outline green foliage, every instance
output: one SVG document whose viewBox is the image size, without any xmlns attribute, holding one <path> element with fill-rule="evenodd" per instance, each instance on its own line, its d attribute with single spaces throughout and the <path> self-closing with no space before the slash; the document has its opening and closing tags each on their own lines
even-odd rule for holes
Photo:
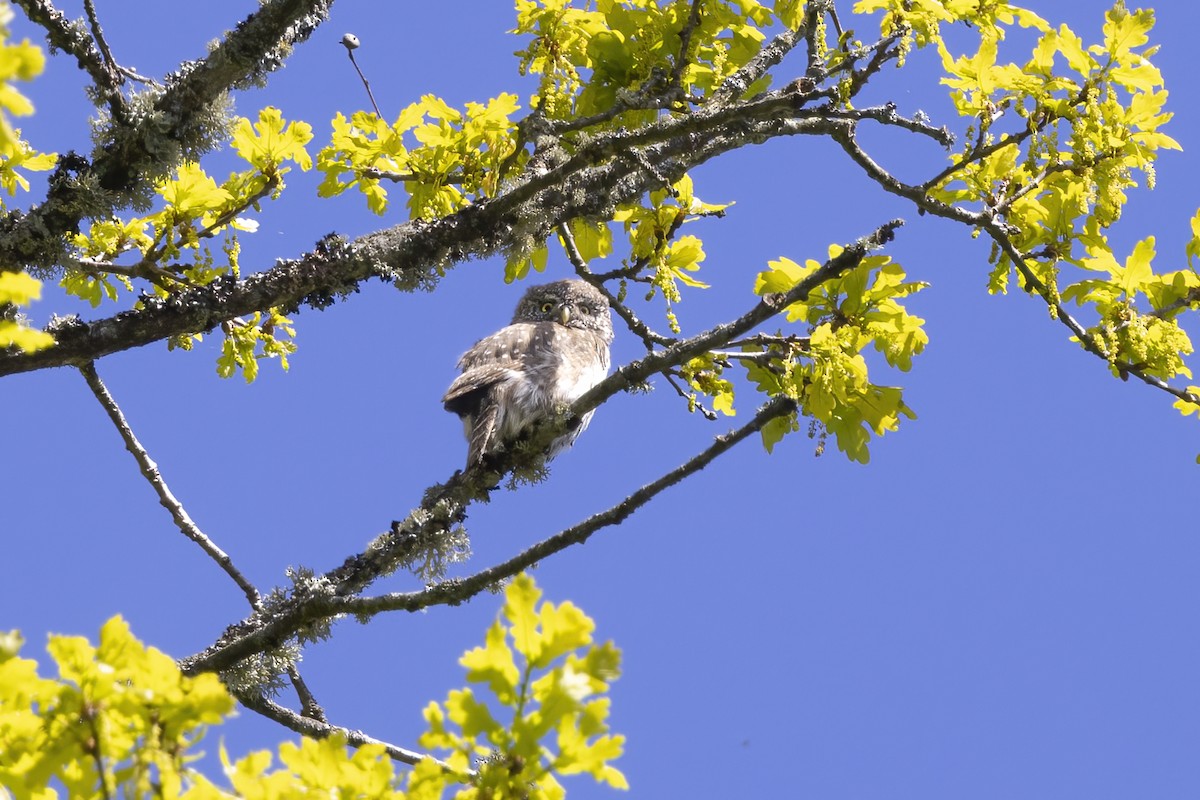
<svg viewBox="0 0 1200 800">
<path fill-rule="evenodd" d="M 471 687 L 451 692 L 444 705 L 432 703 L 424 710 L 430 731 L 420 738 L 423 747 L 451 751 L 446 759 L 457 779 L 474 787 L 458 797 L 527 797 L 533 800 L 552 800 L 566 795 L 555 775 L 585 774 L 616 788 L 628 788 L 624 776 L 608 762 L 622 755 L 624 737 L 608 735 L 609 698 L 602 696 L 619 673 L 619 651 L 610 643 L 592 644 L 593 622 L 573 604 L 537 603 L 542 595 L 531 578 L 522 574 L 507 587 L 502 615 L 489 629 L 484 646 L 469 651 L 460 662 L 468 671 L 468 681 L 486 689 L 492 705 L 479 698 Z M 447 776 L 427 763 L 415 768 L 409 798 L 439 798 Z M 493 708 L 502 711 L 507 723 L 493 714 Z"/>
<path fill-rule="evenodd" d="M 18 800 L 56 797 L 48 782 L 59 782 L 73 799 L 114 797 L 119 789 L 125 797 L 178 797 L 188 776 L 189 749 L 199 740 L 206 726 L 218 723 L 233 710 L 233 702 L 214 675 L 183 676 L 168 656 L 137 641 L 119 616 L 104 624 L 96 648 L 81 637 L 51 636 L 48 650 L 58 667 L 58 679 L 39 678 L 35 661 L 19 658 L 11 645 L 0 653 L 0 783 Z"/>
<path fill-rule="evenodd" d="M 218 374 L 222 377 L 229 377 L 240 369 L 247 383 L 252 383 L 257 376 L 259 358 L 279 358 L 281 369 L 288 370 L 288 356 L 297 349 L 291 338 L 295 333 L 290 320 L 273 308 L 265 315 L 258 311 L 248 320 L 237 320 L 222 327 L 226 335 L 217 367 Z M 289 339 L 280 339 L 279 334 L 285 335 Z"/>
<path fill-rule="evenodd" d="M 638 124 L 654 119 L 655 112 L 628 102 L 637 91 L 651 88 L 682 61 L 684 65 L 679 76 L 680 94 L 707 97 L 729 76 L 755 56 L 776 16 L 771 9 L 752 0 L 706 3 L 688 39 L 688 52 L 680 54 L 681 34 L 691 15 L 691 3 L 632 0 L 599 2 L 592 8 L 575 8 L 568 0 L 516 0 L 517 22 L 514 34 L 533 36 L 527 47 L 519 52 L 521 73 L 541 76 L 532 104 L 550 119 L 565 119 L 606 113 L 626 103 L 631 110 L 615 118 L 621 124 Z M 789 24 L 796 23 L 796 3 L 777 3 Z M 765 82 L 754 87 L 755 92 L 765 88 Z"/>
<path fill-rule="evenodd" d="M 1071 329 L 1086 348 L 1105 357 L 1115 375 L 1167 380 L 1191 374 L 1184 360 L 1193 348 L 1178 319 L 1200 300 L 1193 257 L 1200 253 L 1200 213 L 1194 220 L 1187 270 L 1154 274 L 1152 238 L 1120 264 L 1105 238 L 1135 185 L 1152 185 L 1158 151 L 1179 147 L 1161 128 L 1172 118 L 1149 38 L 1155 15 L 1118 3 L 1106 13 L 1101 41 L 1088 45 L 1076 34 L 1012 3 L 969 0 L 858 0 L 854 15 L 878 15 L 880 34 L 905 52 L 914 46 L 936 52 L 949 94 L 966 132 L 946 167 L 906 194 L 922 209 L 965 221 L 992 238 L 990 291 L 1005 292 L 1011 282 L 1044 300 L 1052 316 L 1066 317 L 1065 302 L 1085 310 Z M 836 42 L 829 39 L 822 9 L 797 1 L 716 0 L 699 4 L 677 0 L 515 0 L 518 71 L 537 81 L 527 104 L 533 113 L 518 125 L 521 103 L 513 93 L 457 108 L 426 94 L 389 122 L 362 111 L 334 117 L 330 141 L 315 156 L 323 198 L 357 187 L 375 214 L 388 210 L 390 184 L 404 188 L 410 219 L 440 218 L 573 162 L 600 163 L 612 154 L 587 148 L 664 120 L 683 120 L 745 97 L 768 98 L 766 76 L 747 86 L 726 81 L 758 56 L 769 35 L 803 26 L 811 49 L 810 79 L 836 84 L 821 90 L 834 110 L 853 112 L 851 72 L 868 51 L 848 26 Z M 906 313 L 902 301 L 921 284 L 904 283 L 900 266 L 875 257 L 818 289 L 788 316 L 808 327 L 802 335 L 761 336 L 734 353 L 713 351 L 672 368 L 693 411 L 705 396 L 716 413 L 732 414 L 741 384 L 729 369 L 734 361 L 746 365 L 749 383 L 765 394 L 794 397 L 814 436 L 832 433 L 850 459 L 867 461 L 867 442 L 911 415 L 899 388 L 872 384 L 863 352 L 870 344 L 888 365 L 907 371 L 927 341 L 919 319 Z M 289 167 L 310 168 L 311 127 L 269 108 L 235 125 L 230 146 L 249 166 L 220 184 L 195 164 L 185 164 L 157 187 L 163 208 L 142 218 L 98 220 L 72 240 L 80 261 L 64 271 L 63 288 L 95 305 L 115 299 L 141 277 L 161 296 L 238 272 L 236 231 L 256 227 L 242 215 L 265 197 L 277 197 Z M 606 275 L 617 279 L 622 300 L 631 285 L 646 284 L 646 299 L 660 301 L 670 334 L 683 333 L 676 311 L 690 289 L 707 288 L 704 241 L 681 226 L 698 218 L 721 216 L 728 206 L 699 201 L 690 175 L 663 177 L 659 188 L 619 205 L 605 218 L 569 220 L 570 242 L 560 238 L 578 268 L 615 253 L 614 233 L 623 229 L 621 265 Z M 254 380 L 261 357 L 286 358 L 294 349 L 289 321 L 275 311 L 226 323 L 218 372 Z M 511 282 L 547 268 L 546 230 L 531 219 L 508 253 L 504 279 Z M 812 269 L 782 258 L 759 276 L 758 294 L 783 292 Z M 41 63 L 26 50 L 12 51 L 10 75 L 29 76 Z M 794 419 L 772 421 L 762 433 L 768 448 L 801 425 Z M 47 157 L 9 147 L 8 164 L 42 169 Z M 1012 39 L 1034 43 L 1027 57 L 1011 60 Z M 646 329 L 638 333 L 654 348 L 671 340 Z M 170 345 L 190 349 L 200 334 L 173 337 Z M 23 179 L 7 177 L 0 159 L 0 183 L 12 190 Z M 214 236 L 224 238 L 219 254 L 204 246 Z M 950 25 L 969 27 L 970 33 L 947 38 Z"/>
<path fill-rule="evenodd" d="M 41 290 L 41 282 L 24 272 L 0 272 L 0 306 L 9 305 L 20 307 L 40 298 Z M 54 342 L 53 337 L 46 333 L 32 329 L 17 320 L 0 318 L 0 348 L 14 346 L 26 352 L 31 352 L 51 346 Z"/>
<path fill-rule="evenodd" d="M 749 378 L 768 396 L 786 395 L 797 401 L 800 411 L 836 437 L 837 445 L 850 458 L 865 464 L 869 458 L 868 444 L 871 434 L 880 435 L 897 428 L 901 417 L 916 417 L 903 401 L 901 388 L 875 385 L 869 381 L 868 364 L 862 352 L 869 344 L 881 353 L 887 364 L 903 371 L 910 370 L 912 357 L 922 351 L 927 341 L 922 319 L 908 314 L 899 301 L 927 286 L 922 283 L 906 282 L 903 268 L 886 256 L 869 256 L 853 269 L 820 285 L 805 301 L 792 304 L 785 310 L 788 321 L 806 323 L 809 335 L 803 339 L 780 336 L 774 341 L 746 345 L 745 352 L 764 353 L 765 359 L 747 362 Z M 822 266 L 811 259 L 803 266 L 782 258 L 758 275 L 754 289 L 760 296 L 786 292 Z M 764 428 L 763 439 L 768 451 L 786 433 L 799 427 L 793 423 L 777 423 Z M 830 247 L 830 259 L 840 254 L 840 247 Z"/>
<path fill-rule="evenodd" d="M 8 2 L 0 2 L 0 185 L 10 197 L 19 189 L 28 191 L 30 185 L 18 170 L 23 169 L 38 171 L 49 169 L 56 161 L 56 155 L 39 153 L 20 138 L 20 132 L 12 127 L 10 116 L 27 116 L 34 112 L 33 104 L 13 85 L 13 81 L 29 81 L 41 74 L 44 68 L 45 57 L 40 48 L 25 40 L 15 44 L 9 42 L 10 32 L 7 27 L 14 14 Z"/>
<path fill-rule="evenodd" d="M 388 206 L 388 195 L 380 180 L 404 183 L 409 191 L 408 205 L 411 217 L 424 219 L 443 216 L 459 209 L 471 200 L 493 196 L 516 149 L 512 116 L 519 108 L 515 94 L 504 94 L 484 104 L 467 103 L 464 111 L 454 110 L 438 97 L 429 94 L 405 108 L 390 126 L 371 112 L 355 112 L 349 121 L 340 112 L 333 121 L 332 143 L 319 152 L 317 165 L 325 177 L 319 188 L 320 197 L 336 196 L 355 185 L 366 196 L 370 210 L 382 215 Z M 417 144 L 411 147 L 404 145 L 406 135 Z"/>
<path fill-rule="evenodd" d="M 27 191 L 30 185 L 20 170 L 39 171 L 49 169 L 56 160 L 56 155 L 39 153 L 20 138 L 20 133 L 11 126 L 10 115 L 23 116 L 33 113 L 33 104 L 13 85 L 13 81 L 30 81 L 44 70 L 44 53 L 27 40 L 14 44 L 8 42 L 10 34 L 7 26 L 14 15 L 8 3 L 0 2 L 0 185 L 9 196 L 15 195 L 18 190 Z M 20 308 L 40 298 L 41 286 L 39 281 L 26 273 L 0 269 L 0 309 L 6 306 Z M 13 314 L 13 318 L 0 317 L 0 348 L 15 347 L 27 353 L 51 346 L 54 340 L 50 335 L 32 329 Z M 0 210 L 5 207 L 0 200 Z"/>
<path fill-rule="evenodd" d="M 444 708 L 433 702 L 424 712 L 430 726 L 421 739 L 423 746 L 451 752 L 446 763 L 427 758 L 406 774 L 398 772 L 382 743 L 349 749 L 343 735 L 281 743 L 276 756 L 260 750 L 234 762 L 222 746 L 220 756 L 230 788 L 225 790 L 189 765 L 198 757 L 195 748 L 209 728 L 230 716 L 235 703 L 215 675 L 184 676 L 168 656 L 139 642 L 119 616 L 104 624 L 95 648 L 82 637 L 50 636 L 48 651 L 59 669 L 57 678 L 40 678 L 35 661 L 18 657 L 22 639 L 16 632 L 0 635 L 0 787 L 17 800 L 48 800 L 57 797 L 56 784 L 77 800 L 117 797 L 195 800 L 269 800 L 317 795 L 432 800 L 451 788 L 458 799 L 493 797 L 562 798 L 565 793 L 556 776 L 585 773 L 614 787 L 626 788 L 625 778 L 609 762 L 621 755 L 624 737 L 607 735 L 608 698 L 602 696 L 619 671 L 619 653 L 611 643 L 592 644 L 593 621 L 572 604 L 538 603 L 541 594 L 531 578 L 521 575 L 508 587 L 501 620 L 488 630 L 485 646 L 471 650 L 461 658 L 472 684 L 486 684 L 494 701 L 511 715 L 508 725 L 501 725 L 469 688 L 451 693 Z"/>
<path fill-rule="evenodd" d="M 252 209 L 260 210 L 261 199 L 278 197 L 285 187 L 284 176 L 296 165 L 306 171 L 313 166 L 305 147 L 312 137 L 311 126 L 302 122 L 285 122 L 279 109 L 268 107 L 259 112 L 257 123 L 243 118 L 236 123 L 230 147 L 248 164 L 248 169 L 232 173 L 221 185 L 196 163 L 185 163 L 155 188 L 163 204 L 160 210 L 144 216 L 93 221 L 88 230 L 72 237 L 79 264 L 66 270 L 60 284 L 66 292 L 97 306 L 105 300 L 117 301 L 120 286 L 131 292 L 135 276 L 149 280 L 160 298 L 185 288 L 206 285 L 225 274 L 239 275 L 237 231 L 254 232 L 258 223 L 241 215 Z M 276 339 L 276 329 L 292 336 L 291 323 L 274 309 L 265 314 L 258 313 L 248 320 L 232 320 L 221 326 L 226 336 L 217 370 L 223 378 L 240 369 L 249 383 L 257 376 L 257 358 L 278 357 L 286 370 L 286 356 L 295 350 L 294 342 Z M 202 338 L 200 334 L 173 338 L 169 345 L 187 349 Z M 220 260 L 205 242 L 221 237 Z M 132 252 L 133 263 L 119 262 Z"/>
<path fill-rule="evenodd" d="M 1193 256 L 1200 251 L 1200 224 L 1193 219 L 1193 238 L 1187 249 L 1189 269 L 1157 274 L 1152 270 L 1154 239 L 1145 238 L 1122 264 L 1113 253 L 1104 231 L 1119 220 L 1129 189 L 1142 183 L 1153 188 L 1158 151 L 1180 146 L 1160 130 L 1173 116 L 1164 110 L 1168 97 L 1161 74 L 1151 61 L 1158 48 L 1148 45 L 1155 18 L 1152 10 L 1130 10 L 1119 0 L 1105 15 L 1101 42 L 1088 45 L 1065 25 L 1055 28 L 1033 13 L 1009 4 L 926 0 L 862 0 L 855 11 L 884 11 L 882 29 L 920 45 L 936 45 L 958 113 L 973 120 L 962 148 L 939 178 L 923 186 L 934 202 L 982 210 L 1002 224 L 1013 247 L 994 247 L 989 289 L 1004 293 L 1015 270 L 1021 288 L 1044 298 L 1053 317 L 1063 313 L 1060 301 L 1072 301 L 1088 310 L 1092 321 L 1083 323 L 1087 337 L 1073 337 L 1108 360 L 1113 374 L 1126 379 L 1132 370 L 1162 380 L 1192 375 L 1184 361 L 1193 346 L 1176 318 L 1200 298 Z M 1007 28 L 1015 23 L 1037 34 L 1030 57 L 1023 63 L 1004 63 L 999 56 Z M 954 56 L 941 34 L 943 24 L 966 21 L 978 30 L 977 52 Z M 1182 398 L 1176 405 L 1186 414 L 1196 404 Z"/>
</svg>

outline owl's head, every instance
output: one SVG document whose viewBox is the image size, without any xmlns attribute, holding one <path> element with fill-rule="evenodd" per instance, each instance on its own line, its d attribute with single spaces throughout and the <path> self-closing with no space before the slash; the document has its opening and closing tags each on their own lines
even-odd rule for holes
<svg viewBox="0 0 1200 800">
<path fill-rule="evenodd" d="M 569 279 L 530 287 L 520 301 L 514 314 L 513 322 L 553 322 L 572 328 L 591 331 L 601 335 L 608 342 L 612 342 L 613 332 L 608 300 L 595 288 L 582 280 Z"/>
</svg>

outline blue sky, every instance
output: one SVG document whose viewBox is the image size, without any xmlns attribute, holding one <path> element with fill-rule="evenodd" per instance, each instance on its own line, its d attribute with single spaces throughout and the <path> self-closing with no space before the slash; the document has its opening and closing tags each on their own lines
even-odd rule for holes
<svg viewBox="0 0 1200 800">
<path fill-rule="evenodd" d="M 895 215 L 909 220 L 889 253 L 930 288 L 910 300 L 932 340 L 910 374 L 873 373 L 876 382 L 902 385 L 919 418 L 872 445 L 872 463 L 862 467 L 795 434 L 768 455 L 752 440 L 616 528 L 540 565 L 534 576 L 550 598 L 578 603 L 623 650 L 625 674 L 613 687 L 612 727 L 629 738 L 621 767 L 637 797 L 1004 798 L 1193 798 L 1200 782 L 1200 640 L 1196 635 L 1200 546 L 1193 514 L 1200 430 L 1148 386 L 1114 380 L 1028 297 L 986 295 L 987 246 L 877 190 L 828 142 L 795 139 L 747 149 L 697 170 L 696 193 L 709 202 L 737 201 L 726 219 L 692 226 L 706 240 L 708 293 L 691 292 L 678 310 L 686 330 L 698 331 L 748 305 L 754 276 L 772 257 L 820 258 L 830 243 L 853 240 Z M 267 364 L 255 385 L 216 377 L 213 346 L 188 354 L 153 345 L 101 360 L 98 369 L 174 491 L 197 521 L 262 589 L 280 583 L 289 564 L 325 570 L 356 551 L 462 464 L 461 426 L 438 402 L 462 350 L 507 321 L 522 287 L 504 285 L 500 262 L 459 264 L 432 294 L 406 295 L 376 281 L 333 309 L 296 314 L 299 350 L 287 375 Z M 200 650 L 246 610 L 240 591 L 175 530 L 77 372 L 62 369 L 6 378 L 0 400 L 22 413 L 1 468 L 6 510 L 0 629 L 21 628 L 38 657 L 47 631 L 91 635 L 115 612 L 126 615 L 138 636 L 178 657 Z M 315 126 L 314 154 L 334 113 L 368 105 L 338 39 L 350 30 L 364 42 L 357 56 L 386 115 L 430 91 L 456 105 L 516 90 L 525 104 L 531 85 L 516 76 L 510 5 L 480 2 L 336 3 L 332 19 L 265 88 L 236 98 L 244 116 L 269 103 Z M 660 382 L 654 394 L 615 396 L 543 484 L 497 496 L 470 513 L 474 572 L 608 506 L 699 450 L 753 411 L 748 393 L 736 421 L 705 422 Z M 458 655 L 481 641 L 501 599 L 485 595 L 462 607 L 339 624 L 334 640 L 308 650 L 301 668 L 333 721 L 411 748 L 421 728 L 420 707 L 465 682 Z M 1137 190 L 1111 240 L 1120 259 L 1145 235 L 1157 236 L 1158 268 L 1182 268 L 1189 219 L 1200 204 L 1195 153 L 1200 147 L 1200 89 L 1194 80 L 1195 6 L 1175 0 L 1159 4 L 1155 39 L 1176 119 L 1166 129 L 1185 149 L 1161 157 L 1155 191 Z M 324 202 L 314 198 L 319 175 L 291 173 L 283 200 L 264 206 L 258 233 L 242 238 L 246 270 L 305 252 L 328 231 L 354 236 L 403 220 L 400 203 L 381 220 L 354 194 Z M 106 0 L 97 3 L 118 60 L 160 76 L 257 6 L 252 0 L 213 2 L 185 25 L 156 3 Z M 24 131 L 39 149 L 87 152 L 87 106 L 73 62 L 58 57 L 28 90 L 39 111 Z M 949 106 L 926 57 L 915 57 L 912 72 L 883 71 L 868 96 L 951 123 Z M 880 160 L 905 175 L 941 161 L 935 146 L 881 135 L 863 139 Z M 1036 2 L 1034 10 L 1097 41 L 1104 2 Z M 285 738 L 278 728 L 244 712 L 220 732 L 234 755 Z M 51 292 L 32 312 L 93 314 Z M 575 799 L 614 796 L 583 777 L 566 784 Z M 614 361 L 637 358 L 640 342 L 618 329 Z M 545 279 L 568 276 L 566 259 L 554 252 Z M 413 587 L 414 581 L 394 576 L 377 589 Z"/>
</svg>

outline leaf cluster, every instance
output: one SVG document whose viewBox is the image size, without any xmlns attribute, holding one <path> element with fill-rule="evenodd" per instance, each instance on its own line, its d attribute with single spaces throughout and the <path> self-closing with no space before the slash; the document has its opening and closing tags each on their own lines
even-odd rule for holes
<svg viewBox="0 0 1200 800">
<path fill-rule="evenodd" d="M 171 658 L 137 640 L 121 617 L 114 617 L 102 627 L 97 647 L 82 637 L 50 636 L 48 650 L 59 671 L 56 678 L 39 677 L 36 662 L 18 655 L 23 640 L 15 632 L 0 636 L 0 785 L 16 800 L 50 800 L 60 785 L 71 798 L 151 797 L 186 800 L 270 800 L 308 795 L 440 799 L 448 788 L 459 798 L 507 797 L 560 798 L 565 794 L 556 776 L 586 773 L 613 787 L 627 788 L 623 775 L 609 763 L 621 754 L 623 738 L 607 734 L 608 684 L 619 675 L 619 652 L 610 644 L 592 644 L 593 621 L 573 605 L 545 603 L 532 579 L 522 575 L 508 586 L 502 616 L 488 631 L 485 645 L 462 656 L 471 683 L 488 685 L 493 701 L 511 713 L 510 723 L 502 726 L 468 688 L 451 692 L 444 709 L 434 702 L 424 712 L 430 728 L 421 738 L 426 747 L 451 751 L 447 762 L 425 757 L 407 774 L 397 772 L 384 744 L 359 742 L 352 750 L 344 733 L 281 743 L 276 754 L 259 750 L 234 762 L 222 745 L 220 753 L 228 790 L 194 769 L 196 747 L 210 727 L 221 724 L 233 711 L 234 701 L 214 673 L 185 677 Z"/>
</svg>

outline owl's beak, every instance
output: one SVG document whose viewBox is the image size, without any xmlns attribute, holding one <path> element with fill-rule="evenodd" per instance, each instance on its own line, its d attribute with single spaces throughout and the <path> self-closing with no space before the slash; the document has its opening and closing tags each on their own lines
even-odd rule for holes
<svg viewBox="0 0 1200 800">
<path fill-rule="evenodd" d="M 563 305 L 559 310 L 559 320 L 563 326 L 568 326 L 571 315 L 571 310 L 569 305 Z"/>
</svg>

